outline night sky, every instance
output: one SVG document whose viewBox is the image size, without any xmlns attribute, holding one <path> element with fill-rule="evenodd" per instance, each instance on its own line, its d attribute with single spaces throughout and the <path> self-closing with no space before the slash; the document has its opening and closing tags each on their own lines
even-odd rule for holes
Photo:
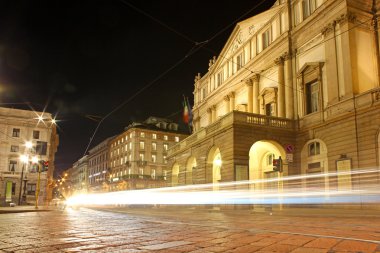
<svg viewBox="0 0 380 253">
<path fill-rule="evenodd" d="M 120 133 L 131 121 L 141 121 L 150 116 L 167 117 L 178 123 L 181 121 L 183 95 L 187 96 L 192 104 L 194 77 L 199 71 L 203 76 L 207 71 L 209 59 L 218 54 L 226 42 L 236 23 L 271 7 L 275 0 L 265 0 L 209 1 L 203 0 L 183 1 L 165 0 L 139 1 L 107 0 L 100 1 L 94 0 L 32 0 L 1 0 L 0 5 L 0 106 L 27 109 L 32 108 L 41 111 L 47 106 L 47 111 L 57 116 L 59 128 L 60 143 L 56 157 L 57 172 L 68 168 L 78 159 L 82 157 L 98 123 L 89 119 L 89 115 L 102 117 L 109 115 L 100 126 L 91 146 L 95 145 L 107 137 Z M 202 42 L 214 38 L 201 48 L 195 47 L 195 42 Z M 111 114 L 114 109 L 123 103 L 122 107 Z"/>
</svg>

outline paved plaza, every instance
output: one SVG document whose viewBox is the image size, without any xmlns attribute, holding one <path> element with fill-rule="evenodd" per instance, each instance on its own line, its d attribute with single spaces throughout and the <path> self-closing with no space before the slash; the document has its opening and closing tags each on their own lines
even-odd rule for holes
<svg viewBox="0 0 380 253">
<path fill-rule="evenodd" d="M 0 213 L 0 252 L 156 252 L 175 253 L 182 252 L 191 252 L 195 253 L 208 252 L 288 252 L 297 253 L 380 252 L 380 215 L 358 211 L 354 214 L 349 210 L 332 211 L 328 212 L 315 210 L 311 212 L 301 209 L 290 212 L 253 212 L 249 210 L 239 210 L 221 211 L 209 209 L 165 208 L 126 209 L 122 208 L 108 210 L 80 208 L 40 212 Z"/>
</svg>

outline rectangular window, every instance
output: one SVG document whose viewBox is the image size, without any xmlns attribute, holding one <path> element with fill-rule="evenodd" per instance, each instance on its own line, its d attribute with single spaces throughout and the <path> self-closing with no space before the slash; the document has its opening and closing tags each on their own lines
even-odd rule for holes
<svg viewBox="0 0 380 253">
<path fill-rule="evenodd" d="M 156 157 L 157 159 L 156 155 L 152 155 L 151 159 L 152 157 L 152 162 L 155 163 L 156 161 Z"/>
<path fill-rule="evenodd" d="M 164 151 L 167 151 L 168 149 L 168 144 L 163 144 Z"/>
<path fill-rule="evenodd" d="M 157 139 L 157 134 L 153 133 L 152 135 L 152 139 Z"/>
<path fill-rule="evenodd" d="M 144 153 L 140 153 L 139 155 L 140 161 L 144 161 L 145 156 Z"/>
<path fill-rule="evenodd" d="M 10 160 L 9 163 L 9 171 L 14 172 L 17 170 L 17 161 L 15 160 Z"/>
<path fill-rule="evenodd" d="M 216 87 L 218 87 L 222 85 L 223 81 L 223 72 L 219 72 L 216 76 Z"/>
<path fill-rule="evenodd" d="M 15 145 L 11 145 L 11 150 L 9 151 L 14 152 L 18 152 L 19 150 L 19 146 Z"/>
<path fill-rule="evenodd" d="M 129 138 L 130 136 L 130 140 L 133 136 L 133 133 L 130 133 Z"/>
<path fill-rule="evenodd" d="M 316 0 L 303 0 L 302 3 L 303 19 L 304 20 L 312 14 L 316 9 Z"/>
<path fill-rule="evenodd" d="M 20 129 L 17 128 L 13 128 L 12 138 L 13 137 L 20 137 Z"/>
<path fill-rule="evenodd" d="M 126 143 L 125 148 L 126 153 L 128 150 L 128 145 Z"/>
<path fill-rule="evenodd" d="M 33 139 L 39 139 L 40 135 L 40 131 L 34 130 L 33 133 Z"/>
<path fill-rule="evenodd" d="M 202 101 L 206 98 L 206 88 L 203 88 L 202 91 L 201 97 Z"/>
<path fill-rule="evenodd" d="M 141 141 L 140 140 L 139 146 L 140 150 L 144 150 L 145 148 L 145 142 Z"/>
<path fill-rule="evenodd" d="M 144 132 L 140 132 L 140 137 L 145 138 L 145 133 Z"/>
<path fill-rule="evenodd" d="M 320 143 L 318 142 L 313 142 L 309 144 L 309 156 L 319 155 L 320 153 Z"/>
<path fill-rule="evenodd" d="M 269 103 L 265 105 L 266 115 L 267 116 L 275 116 L 274 103 Z"/>
<path fill-rule="evenodd" d="M 236 61 L 236 65 L 237 71 L 241 69 L 243 65 L 243 53 L 242 53 L 238 55 L 237 54 Z"/>
<path fill-rule="evenodd" d="M 154 169 L 152 169 L 151 174 L 152 179 L 155 179 L 156 177 L 156 170 Z"/>
<path fill-rule="evenodd" d="M 165 170 L 164 169 L 163 174 L 164 180 L 167 180 L 167 171 Z"/>
<path fill-rule="evenodd" d="M 166 140 L 168 140 L 168 136 L 166 135 L 164 135 L 164 140 L 168 141 Z"/>
<path fill-rule="evenodd" d="M 153 142 L 152 145 L 152 151 L 156 151 L 157 149 L 157 144 Z"/>
<path fill-rule="evenodd" d="M 130 142 L 129 145 L 129 150 L 132 151 L 132 142 Z"/>
<path fill-rule="evenodd" d="M 36 191 L 36 184 L 27 184 L 27 195 L 35 195 Z"/>
<path fill-rule="evenodd" d="M 166 165 L 167 161 L 167 156 L 164 155 L 163 157 L 163 161 Z"/>
<path fill-rule="evenodd" d="M 297 4 L 299 3 L 295 4 L 293 8 L 294 16 L 294 24 L 295 26 L 299 24 L 301 21 L 299 8 L 299 4 Z"/>
<path fill-rule="evenodd" d="M 270 28 L 266 30 L 262 35 L 262 48 L 263 50 L 267 48 L 270 45 L 271 41 L 271 30 Z"/>
<path fill-rule="evenodd" d="M 314 113 L 312 112 L 317 112 L 319 109 L 319 83 L 317 82 L 314 82 L 306 84 L 306 104 L 307 114 Z"/>
<path fill-rule="evenodd" d="M 36 148 L 36 154 L 41 155 L 46 155 L 47 153 L 47 142 L 37 141 Z"/>
<path fill-rule="evenodd" d="M 175 142 L 179 142 L 179 137 L 177 135 L 175 138 Z"/>
</svg>

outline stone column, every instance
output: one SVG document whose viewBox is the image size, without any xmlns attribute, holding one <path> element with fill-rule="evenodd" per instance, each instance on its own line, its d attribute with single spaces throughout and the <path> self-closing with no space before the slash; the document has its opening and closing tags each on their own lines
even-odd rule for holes
<svg viewBox="0 0 380 253">
<path fill-rule="evenodd" d="M 247 94 L 248 98 L 246 99 L 248 99 L 248 103 L 247 103 L 248 105 L 247 112 L 252 113 L 253 111 L 253 83 L 252 79 L 248 79 L 247 81 L 246 79 Z"/>
<path fill-rule="evenodd" d="M 293 89 L 292 72 L 292 59 L 290 55 L 286 53 L 284 58 L 285 60 L 285 94 L 286 118 L 293 119 L 294 117 L 294 93 Z"/>
<path fill-rule="evenodd" d="M 230 99 L 228 95 L 227 94 L 224 98 L 225 110 L 225 114 L 228 114 L 230 111 Z"/>
<path fill-rule="evenodd" d="M 258 114 L 260 113 L 259 96 L 259 82 L 260 76 L 259 74 L 255 74 L 252 79 L 253 79 L 253 113 Z"/>
<path fill-rule="evenodd" d="M 284 73 L 284 61 L 283 57 L 280 57 L 276 59 L 275 62 L 278 67 L 278 82 L 277 107 L 277 116 L 280 117 L 285 117 L 285 92 Z"/>
<path fill-rule="evenodd" d="M 212 124 L 212 111 L 211 107 L 209 108 L 207 108 L 208 120 L 208 125 Z"/>
<path fill-rule="evenodd" d="M 229 96 L 230 98 L 230 111 L 232 112 L 235 108 L 235 93 L 233 92 L 231 92 Z"/>
<path fill-rule="evenodd" d="M 212 122 L 215 122 L 216 120 L 216 105 L 214 105 L 210 108 L 212 108 Z"/>
</svg>

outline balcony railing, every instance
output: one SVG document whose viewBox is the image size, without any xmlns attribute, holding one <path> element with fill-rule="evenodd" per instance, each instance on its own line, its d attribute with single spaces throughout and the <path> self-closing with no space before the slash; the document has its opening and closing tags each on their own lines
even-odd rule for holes
<svg viewBox="0 0 380 253">
<path fill-rule="evenodd" d="M 171 148 L 168 153 L 169 156 L 205 138 L 205 137 L 234 124 L 243 125 L 247 125 L 255 127 L 260 127 L 280 129 L 287 131 L 295 131 L 295 121 L 290 119 L 269 116 L 249 113 L 237 111 L 232 112 L 222 117 L 216 122 L 204 128 L 200 129 L 196 132 Z"/>
</svg>

